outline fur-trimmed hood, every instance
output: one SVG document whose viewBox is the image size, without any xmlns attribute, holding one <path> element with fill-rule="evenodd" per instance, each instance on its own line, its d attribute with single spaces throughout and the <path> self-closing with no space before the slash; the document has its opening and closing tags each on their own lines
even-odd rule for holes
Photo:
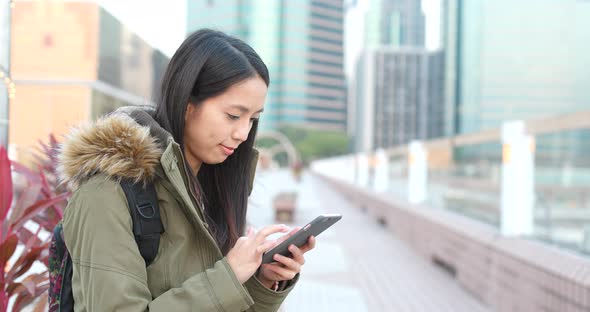
<svg viewBox="0 0 590 312">
<path fill-rule="evenodd" d="M 123 179 L 132 179 L 137 182 L 146 182 L 152 179 L 155 173 L 164 149 L 172 138 L 170 134 L 160 127 L 153 118 L 154 108 L 145 106 L 143 107 L 124 107 L 94 122 L 87 123 L 73 129 L 67 134 L 59 154 L 59 165 L 58 169 L 61 181 L 73 189 L 77 188 L 81 183 L 98 173 L 102 173 L 118 180 Z"/>
</svg>

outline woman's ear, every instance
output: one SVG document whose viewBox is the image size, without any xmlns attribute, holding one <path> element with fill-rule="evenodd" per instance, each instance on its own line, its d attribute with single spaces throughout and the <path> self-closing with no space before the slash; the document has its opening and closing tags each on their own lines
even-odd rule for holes
<svg viewBox="0 0 590 312">
<path fill-rule="evenodd" d="M 187 107 L 184 118 L 185 124 L 188 121 L 193 112 L 195 108 L 193 104 L 189 102 L 187 105 Z"/>
</svg>

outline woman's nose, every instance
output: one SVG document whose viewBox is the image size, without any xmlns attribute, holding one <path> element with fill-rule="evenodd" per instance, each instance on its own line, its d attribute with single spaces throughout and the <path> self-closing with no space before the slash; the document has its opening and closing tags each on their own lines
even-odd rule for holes
<svg viewBox="0 0 590 312">
<path fill-rule="evenodd" d="M 251 123 L 249 122 L 242 122 L 235 128 L 233 134 L 233 138 L 242 142 L 247 140 L 249 132 L 251 128 Z"/>
</svg>

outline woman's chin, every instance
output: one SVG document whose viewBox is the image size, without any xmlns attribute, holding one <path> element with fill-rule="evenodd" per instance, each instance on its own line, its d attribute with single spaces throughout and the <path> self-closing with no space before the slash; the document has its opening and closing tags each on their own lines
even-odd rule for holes
<svg viewBox="0 0 590 312">
<path fill-rule="evenodd" d="M 211 165 L 215 165 L 223 163 L 228 157 L 229 156 L 222 155 L 224 156 L 220 156 L 209 159 L 206 161 L 203 162 L 206 164 Z"/>
</svg>

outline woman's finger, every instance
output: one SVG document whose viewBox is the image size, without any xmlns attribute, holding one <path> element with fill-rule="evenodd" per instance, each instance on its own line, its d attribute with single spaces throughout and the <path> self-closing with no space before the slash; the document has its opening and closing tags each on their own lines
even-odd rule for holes
<svg viewBox="0 0 590 312">
<path fill-rule="evenodd" d="M 276 224 L 278 225 L 274 225 L 268 226 L 259 231 L 256 235 L 256 240 L 261 243 L 266 240 L 267 237 L 272 234 L 280 232 L 284 233 L 289 231 L 289 229 L 286 225 L 282 224 Z"/>
<path fill-rule="evenodd" d="M 305 264 L 305 260 L 303 256 L 303 252 L 298 248 L 294 245 L 290 245 L 292 246 L 289 246 L 289 250 L 291 253 L 293 257 L 293 260 L 297 262 L 297 263 L 301 265 Z"/>
<path fill-rule="evenodd" d="M 277 243 L 273 240 L 269 240 L 264 242 L 258 246 L 256 251 L 259 253 L 262 253 L 268 251 L 273 248 L 276 244 Z"/>
<path fill-rule="evenodd" d="M 315 248 L 316 244 L 316 240 L 314 236 L 310 236 L 307 242 L 304 246 L 300 247 L 300 250 L 303 252 L 301 253 L 305 253 Z"/>
<path fill-rule="evenodd" d="M 276 274 L 279 278 L 279 280 L 292 280 L 298 272 L 290 270 L 286 268 L 284 268 L 278 265 L 270 265 L 266 268 Z"/>
<path fill-rule="evenodd" d="M 277 281 L 281 280 L 281 277 L 275 272 L 270 269 L 271 267 L 277 265 L 273 263 L 269 263 L 271 264 L 262 264 L 262 266 L 261 266 L 266 278 L 270 280 Z"/>
<path fill-rule="evenodd" d="M 286 240 L 300 229 L 301 229 L 301 227 L 297 227 L 293 229 L 288 233 L 282 236 L 275 240 L 274 239 L 275 244 L 271 247 L 273 247 L 277 246 Z"/>
<path fill-rule="evenodd" d="M 281 254 L 275 254 L 272 259 L 282 264 L 288 269 L 289 269 L 293 271 L 300 272 L 302 263 L 294 259 L 280 255 Z"/>
</svg>

